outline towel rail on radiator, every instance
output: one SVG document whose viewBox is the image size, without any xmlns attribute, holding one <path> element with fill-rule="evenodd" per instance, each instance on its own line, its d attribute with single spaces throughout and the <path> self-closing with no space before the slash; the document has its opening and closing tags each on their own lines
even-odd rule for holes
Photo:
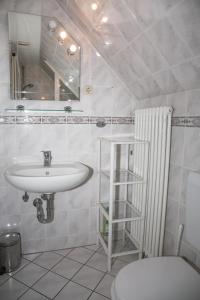
<svg viewBox="0 0 200 300">
<path fill-rule="evenodd" d="M 146 215 L 145 230 L 144 251 L 147 256 L 158 256 L 162 255 L 164 236 L 165 217 L 166 213 L 167 191 L 169 167 L 170 148 L 171 126 L 172 107 L 157 107 L 155 108 L 143 109 L 135 111 L 135 138 L 138 139 L 149 141 L 150 146 L 149 153 L 149 161 L 148 184 Z M 134 161 L 135 168 L 138 174 L 140 174 L 144 163 L 142 159 L 143 155 L 142 150 L 138 148 L 135 150 Z M 132 234 L 136 236 L 140 235 L 140 227 L 131 227 Z M 133 202 L 138 200 L 137 192 L 141 193 L 142 191 L 137 190 L 133 192 Z"/>
</svg>

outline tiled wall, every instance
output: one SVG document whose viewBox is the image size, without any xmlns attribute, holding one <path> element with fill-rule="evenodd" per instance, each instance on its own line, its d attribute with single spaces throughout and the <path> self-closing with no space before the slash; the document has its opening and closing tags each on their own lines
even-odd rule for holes
<svg viewBox="0 0 200 300">
<path fill-rule="evenodd" d="M 119 119 L 113 117 L 129 117 L 134 107 L 133 97 L 125 90 L 123 85 L 115 76 L 102 57 L 97 57 L 94 49 L 63 11 L 53 0 L 47 1 L 39 1 L 10 0 L 0 2 L 0 39 L 1 43 L 0 50 L 0 108 L 1 112 L 0 121 L 0 229 L 12 229 L 21 231 L 22 235 L 24 252 L 30 252 L 62 248 L 95 242 L 96 237 L 95 214 L 96 191 L 97 139 L 98 135 L 132 131 L 132 126 L 126 123 L 127 119 Z M 5 113 L 4 108 L 13 108 L 18 104 L 23 104 L 26 108 L 61 109 L 68 104 L 63 102 L 31 101 L 11 101 L 9 94 L 9 68 L 7 11 L 15 11 L 40 14 L 57 17 L 66 27 L 68 32 L 75 36 L 82 47 L 81 98 L 81 102 L 70 103 L 74 109 L 80 109 L 84 111 L 75 117 L 75 125 L 73 115 L 59 114 L 59 118 L 54 114 L 39 114 L 33 113 L 27 117 L 24 113 Z M 32 159 L 26 156 L 36 156 L 42 161 L 40 150 L 51 149 L 54 160 L 77 160 L 89 165 L 94 169 L 94 174 L 86 184 L 70 192 L 55 194 L 55 219 L 53 223 L 45 225 L 38 223 L 32 201 L 35 195 L 31 195 L 31 199 L 27 204 L 22 201 L 22 192 L 12 187 L 5 181 L 3 173 L 6 168 L 13 160 Z M 95 125 L 99 117 L 108 117 L 109 123 L 103 128 L 99 128 Z M 93 93 L 89 96 L 85 92 L 85 85 L 92 85 Z M 86 122 L 81 122 L 79 116 L 86 116 Z"/>
<path fill-rule="evenodd" d="M 174 110 L 173 115 L 174 115 L 173 122 L 176 123 L 175 120 L 179 120 L 178 125 L 172 127 L 171 151 L 170 164 L 168 197 L 165 238 L 165 254 L 168 255 L 175 254 L 176 241 L 179 224 L 185 224 L 186 202 L 187 179 L 190 172 L 195 171 L 199 172 L 200 168 L 200 128 L 199 124 L 200 106 L 200 90 L 189 90 L 184 92 L 148 99 L 140 102 L 139 108 L 142 108 L 156 106 L 169 105 L 173 106 Z M 181 254 L 186 257 L 200 268 L 200 252 L 187 242 L 184 235 L 181 250 Z M 193 126 L 188 121 L 190 116 L 193 116 Z M 183 118 L 185 122 L 180 123 Z"/>
</svg>

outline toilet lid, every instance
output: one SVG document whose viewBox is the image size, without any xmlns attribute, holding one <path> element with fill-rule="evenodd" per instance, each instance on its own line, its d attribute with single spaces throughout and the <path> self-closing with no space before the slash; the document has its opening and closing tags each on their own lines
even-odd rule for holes
<svg viewBox="0 0 200 300">
<path fill-rule="evenodd" d="M 114 295 L 113 300 L 117 299 L 118 300 L 200 300 L 200 274 L 196 272 L 193 268 L 180 257 L 160 257 L 156 258 L 149 258 L 137 261 L 130 264 L 123 268 L 118 274 L 113 284 L 113 289 L 112 294 Z"/>
</svg>

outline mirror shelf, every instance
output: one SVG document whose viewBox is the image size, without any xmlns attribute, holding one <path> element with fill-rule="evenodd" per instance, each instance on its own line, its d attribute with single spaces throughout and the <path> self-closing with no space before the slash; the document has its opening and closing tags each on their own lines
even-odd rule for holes
<svg viewBox="0 0 200 300">
<path fill-rule="evenodd" d="M 73 109 L 70 107 L 65 107 L 62 109 L 41 109 L 33 108 L 35 109 L 30 109 L 22 108 L 24 109 L 14 108 L 5 108 L 5 112 L 63 112 L 67 113 L 78 112 L 83 112 L 83 110 L 77 110 Z"/>
</svg>

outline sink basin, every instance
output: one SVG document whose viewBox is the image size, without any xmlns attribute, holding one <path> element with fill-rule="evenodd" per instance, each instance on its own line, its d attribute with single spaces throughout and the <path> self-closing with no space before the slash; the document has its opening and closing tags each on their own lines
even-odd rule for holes
<svg viewBox="0 0 200 300">
<path fill-rule="evenodd" d="M 64 162 L 62 163 L 56 163 L 51 165 L 51 167 L 45 167 L 38 163 L 30 163 L 32 164 L 23 163 L 14 165 L 8 168 L 5 173 L 5 177 L 10 184 L 19 189 L 27 192 L 46 193 L 50 193 L 63 192 L 69 190 L 78 186 L 82 184 L 87 178 L 89 174 L 89 168 L 83 164 L 79 162 Z"/>
</svg>

